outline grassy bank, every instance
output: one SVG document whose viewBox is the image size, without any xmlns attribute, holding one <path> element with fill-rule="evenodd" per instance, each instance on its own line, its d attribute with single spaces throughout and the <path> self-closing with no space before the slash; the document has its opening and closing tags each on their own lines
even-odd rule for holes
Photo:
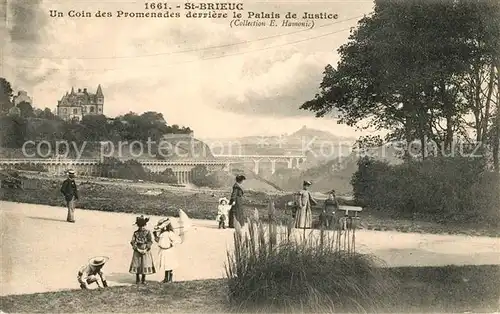
<svg viewBox="0 0 500 314">
<path fill-rule="evenodd" d="M 167 190 L 159 190 L 155 193 L 147 195 L 148 190 L 130 186 L 126 183 L 104 184 L 85 182 L 81 182 L 79 187 L 81 198 L 77 204 L 77 208 L 114 212 L 137 213 L 136 214 L 177 216 L 177 209 L 183 208 L 190 217 L 198 219 L 216 219 L 218 197 L 223 196 L 229 197 L 229 190 L 223 195 L 214 195 L 210 192 L 183 192 Z M 496 236 L 500 236 L 500 229 L 474 225 L 473 221 L 469 225 L 459 224 L 441 224 L 430 221 L 402 219 L 396 219 L 387 215 L 382 211 L 367 211 L 361 213 L 362 219 L 362 228 L 373 230 L 391 230 L 405 232 L 439 233 Z M 33 189 L 20 190 L 0 188 L 0 200 L 56 206 L 65 206 L 59 191 L 61 181 L 48 179 L 31 179 Z M 249 215 L 253 213 L 254 208 L 258 209 L 263 220 L 267 219 L 267 210 L 268 202 L 275 197 L 262 192 L 246 191 L 245 196 L 245 204 Z M 279 220 L 285 220 L 290 218 L 290 213 L 283 210 L 284 201 L 287 197 L 278 197 L 277 211 L 276 215 Z M 319 214 L 319 207 L 313 211 L 316 218 Z M 350 204 L 346 200 L 343 204 Z"/>
<path fill-rule="evenodd" d="M 178 282 L 167 285 L 152 283 L 142 286 L 116 287 L 93 291 L 68 291 L 0 297 L 0 309 L 5 312 L 65 313 L 82 312 L 112 312 L 143 313 L 147 312 L 188 313 L 198 312 L 209 313 L 222 312 L 226 313 L 234 312 L 227 300 L 227 280 L 222 279 L 184 282 Z M 445 267 L 422 267 L 414 268 L 408 267 L 383 269 L 397 280 L 398 288 L 383 311 L 387 313 L 462 313 L 466 312 L 479 313 L 490 313 L 499 311 L 500 290 L 497 288 L 500 277 L 500 266 L 449 266 Z M 368 312 L 374 312 L 370 309 L 364 309 Z"/>
</svg>

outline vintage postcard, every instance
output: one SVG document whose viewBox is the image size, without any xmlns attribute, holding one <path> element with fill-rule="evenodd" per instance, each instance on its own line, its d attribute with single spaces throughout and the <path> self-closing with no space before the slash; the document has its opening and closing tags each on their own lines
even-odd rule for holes
<svg viewBox="0 0 500 314">
<path fill-rule="evenodd" d="M 500 160 L 500 2 L 496 0 L 247 0 L 236 2 L 117 0 L 0 0 L 0 262 L 0 312 L 99 312 L 240 313 L 246 312 L 375 313 L 492 313 L 500 311 Z"/>
</svg>

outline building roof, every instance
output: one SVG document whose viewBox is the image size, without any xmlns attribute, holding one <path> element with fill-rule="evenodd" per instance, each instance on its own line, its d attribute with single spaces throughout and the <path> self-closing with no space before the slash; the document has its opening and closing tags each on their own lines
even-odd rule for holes
<svg viewBox="0 0 500 314">
<path fill-rule="evenodd" d="M 102 90 L 101 85 L 99 84 L 95 95 L 98 97 L 104 97 Z"/>
</svg>

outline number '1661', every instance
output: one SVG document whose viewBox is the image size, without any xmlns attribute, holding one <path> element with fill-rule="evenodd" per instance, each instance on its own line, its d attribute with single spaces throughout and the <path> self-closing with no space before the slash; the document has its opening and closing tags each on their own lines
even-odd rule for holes
<svg viewBox="0 0 500 314">
<path fill-rule="evenodd" d="M 150 3 L 146 2 L 145 5 L 145 9 L 148 10 L 159 10 L 168 9 L 168 6 L 166 2 L 159 2 L 155 3 L 155 2 Z"/>
</svg>

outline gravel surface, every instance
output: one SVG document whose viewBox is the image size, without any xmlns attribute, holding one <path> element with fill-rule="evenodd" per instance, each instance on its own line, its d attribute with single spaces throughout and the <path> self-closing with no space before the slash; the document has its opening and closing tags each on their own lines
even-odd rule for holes
<svg viewBox="0 0 500 314">
<path fill-rule="evenodd" d="M 2 295 L 44 292 L 78 288 L 76 274 L 79 268 L 91 257 L 97 255 L 105 255 L 111 258 L 103 270 L 107 273 L 110 285 L 125 285 L 134 283 L 135 277 L 127 272 L 133 252 L 129 243 L 134 229 L 135 215 L 130 214 L 85 210 L 76 210 L 76 224 L 66 223 L 66 208 L 0 201 L 0 230 L 2 237 L 2 248 L 0 280 Z M 442 235 L 380 231 L 360 230 L 356 232 L 357 248 L 362 252 L 370 252 L 375 254 L 386 262 L 388 266 L 426 266 L 500 264 L 500 238 Z M 207 220 L 193 220 L 193 227 L 186 236 L 186 241 L 179 249 L 180 268 L 174 271 L 174 280 L 180 281 L 223 277 L 226 258 L 226 249 L 232 245 L 232 229 L 218 230 L 215 221 Z M 148 277 L 149 280 L 158 281 L 162 279 L 162 274 L 156 274 Z M 149 228 L 160 218 L 152 216 Z M 158 248 L 153 247 L 155 255 Z"/>
</svg>

